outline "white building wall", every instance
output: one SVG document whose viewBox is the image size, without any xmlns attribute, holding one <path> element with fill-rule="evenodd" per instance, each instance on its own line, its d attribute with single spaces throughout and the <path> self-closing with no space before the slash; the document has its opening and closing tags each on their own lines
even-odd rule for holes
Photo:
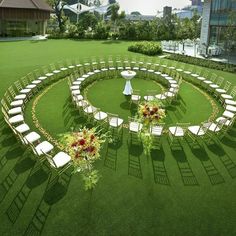
<svg viewBox="0 0 236 236">
<path fill-rule="evenodd" d="M 209 42 L 210 20 L 211 2 L 211 0 L 205 0 L 204 3 L 203 7 L 202 24 L 201 28 L 200 43 L 200 54 L 206 54 L 207 47 Z"/>
</svg>

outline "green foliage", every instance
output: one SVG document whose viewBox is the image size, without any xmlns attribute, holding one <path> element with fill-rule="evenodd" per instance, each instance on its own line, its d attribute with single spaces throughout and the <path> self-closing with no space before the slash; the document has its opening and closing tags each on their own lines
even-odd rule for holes
<svg viewBox="0 0 236 236">
<path fill-rule="evenodd" d="M 96 26 L 95 31 L 94 38 L 97 39 L 107 39 L 109 34 L 109 29 L 105 24 L 101 23 L 100 23 Z"/>
<path fill-rule="evenodd" d="M 162 50 L 160 44 L 155 42 L 149 42 L 145 41 L 143 42 L 135 43 L 128 47 L 128 51 L 139 53 L 140 53 L 151 56 L 158 55 L 162 54 Z"/>
<path fill-rule="evenodd" d="M 82 175 L 84 182 L 84 186 L 86 191 L 89 190 L 90 190 L 94 189 L 98 182 L 100 178 L 100 175 L 99 175 L 97 170 L 92 170 L 94 171 L 88 172 Z"/>
<path fill-rule="evenodd" d="M 68 30 L 67 35 L 69 38 L 74 38 L 77 34 L 78 33 L 78 29 L 77 29 L 76 25 L 71 24 L 68 26 Z"/>
<path fill-rule="evenodd" d="M 81 15 L 80 16 L 79 24 L 84 30 L 88 30 L 89 28 L 93 30 L 93 28 L 94 30 L 97 24 L 98 24 L 98 20 L 96 16 L 94 14 L 90 13 L 85 13 Z"/>
<path fill-rule="evenodd" d="M 189 56 L 177 54 L 172 54 L 168 56 L 169 59 L 178 61 L 186 63 L 195 65 L 209 68 L 233 73 L 236 73 L 236 65 L 230 64 L 226 64 L 221 62 L 217 62 L 205 59 L 197 58 L 196 58 Z"/>
<path fill-rule="evenodd" d="M 78 34 L 70 28 L 66 27 L 66 19 L 62 10 L 55 6 L 55 13 L 59 28 L 61 33 L 63 33 L 67 30 L 66 35 L 56 34 L 50 38 L 56 38 L 60 35 L 65 38 L 69 37 L 70 38 L 105 39 L 110 37 L 114 39 L 158 41 L 161 40 L 174 40 L 195 39 L 200 37 L 200 23 L 198 15 L 194 15 L 192 19 L 184 19 L 182 20 L 178 19 L 176 15 L 172 15 L 169 19 L 163 18 L 157 18 L 151 21 L 147 21 L 141 20 L 133 22 L 125 19 L 125 12 L 120 12 L 120 7 L 118 3 L 114 3 L 109 6 L 106 15 L 111 19 L 105 22 L 103 20 L 104 17 L 98 13 L 94 14 L 89 12 L 83 13 L 79 16 L 78 29 Z M 133 12 L 134 15 L 139 15 L 139 12 Z M 54 29 L 50 31 L 54 34 Z M 58 0 L 50 0 L 53 1 L 58 2 Z"/>
</svg>

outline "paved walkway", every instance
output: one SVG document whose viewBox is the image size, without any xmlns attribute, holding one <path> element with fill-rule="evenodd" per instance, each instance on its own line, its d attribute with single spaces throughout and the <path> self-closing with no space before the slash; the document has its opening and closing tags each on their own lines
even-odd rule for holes
<svg viewBox="0 0 236 236">
<path fill-rule="evenodd" d="M 215 57 L 210 57 L 206 58 L 196 52 L 198 52 L 198 45 L 194 51 L 194 46 L 189 46 L 185 45 L 184 49 L 184 55 L 186 55 L 190 56 L 204 59 L 208 59 L 214 61 L 226 63 L 228 63 L 228 60 L 227 55 L 223 55 Z M 178 50 L 174 51 L 172 50 L 164 50 L 164 52 L 174 53 L 179 54 L 183 54 L 182 52 L 183 47 L 182 44 L 179 44 Z M 236 55 L 232 55 L 234 56 L 230 56 L 229 61 L 232 64 L 236 64 Z"/>
<path fill-rule="evenodd" d="M 37 35 L 38 36 L 26 37 L 0 37 L 0 42 L 16 41 L 21 41 L 30 40 L 34 41 L 47 40 L 47 36 Z"/>
</svg>

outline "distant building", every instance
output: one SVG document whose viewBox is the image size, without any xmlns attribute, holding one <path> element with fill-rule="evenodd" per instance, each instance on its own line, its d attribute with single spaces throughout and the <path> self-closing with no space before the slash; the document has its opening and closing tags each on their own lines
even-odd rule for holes
<svg viewBox="0 0 236 236">
<path fill-rule="evenodd" d="M 189 0 L 192 2 L 192 6 L 202 6 L 202 0 Z"/>
<path fill-rule="evenodd" d="M 11 37 L 18 36 L 25 36 L 44 35 L 46 31 L 47 21 L 50 17 L 50 13 L 52 10 L 49 5 L 44 2 L 44 0 L 0 0 L 0 36 L 6 37 L 11 36 Z"/>
<path fill-rule="evenodd" d="M 174 10 L 173 13 L 174 14 L 178 17 L 176 18 L 182 19 L 186 18 L 191 19 L 193 17 L 194 13 L 193 11 L 189 10 Z"/>
<path fill-rule="evenodd" d="M 191 19 L 193 17 L 194 13 L 193 11 L 189 10 L 178 10 L 174 9 L 173 11 L 172 9 L 172 15 L 176 15 L 178 17 L 176 18 L 182 19 L 187 18 Z M 159 11 L 156 16 L 156 17 L 160 18 L 164 17 L 164 13 L 163 11 Z"/>
<path fill-rule="evenodd" d="M 230 13 L 232 10 L 236 11 L 236 2 L 233 0 L 206 0 L 204 1 L 203 12 L 202 23 L 201 30 L 200 45 L 201 54 L 206 54 L 207 47 L 210 45 L 218 45 L 224 48 L 226 40 L 225 39 L 226 31 L 229 27 L 233 27 L 236 31 L 236 22 L 234 22 L 234 25 L 229 26 L 229 21 Z"/>
<path fill-rule="evenodd" d="M 125 14 L 125 19 L 131 21 L 151 21 L 157 18 L 155 17 L 157 16 L 149 15 L 141 15 L 127 14 L 126 16 Z"/>
<path fill-rule="evenodd" d="M 166 6 L 163 8 L 163 18 L 171 18 L 172 12 L 172 7 Z"/>
</svg>

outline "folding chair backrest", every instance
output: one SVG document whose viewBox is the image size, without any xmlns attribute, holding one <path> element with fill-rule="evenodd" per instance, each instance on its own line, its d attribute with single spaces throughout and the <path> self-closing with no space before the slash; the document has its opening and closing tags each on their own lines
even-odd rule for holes
<svg viewBox="0 0 236 236">
<path fill-rule="evenodd" d="M 10 86 L 7 90 L 12 98 L 15 99 L 13 98 L 17 95 L 16 94 L 12 86 Z"/>
<path fill-rule="evenodd" d="M 217 75 L 214 73 L 212 73 L 210 79 L 213 83 L 217 78 Z"/>
<path fill-rule="evenodd" d="M 20 82 L 21 81 L 16 81 L 15 83 L 14 81 L 14 85 L 16 89 L 18 92 L 22 90 L 22 86 Z"/>
<path fill-rule="evenodd" d="M 2 107 L 6 110 L 4 111 L 8 111 L 9 109 L 8 105 L 7 104 L 3 98 L 1 101 L 1 103 Z"/>
<path fill-rule="evenodd" d="M 210 73 L 208 70 L 202 70 L 203 72 L 202 71 L 202 76 L 206 79 L 208 79 L 208 77 Z"/>
<path fill-rule="evenodd" d="M 31 149 L 36 156 L 40 156 L 39 155 L 34 145 L 30 143 L 29 144 L 29 145 Z"/>
<path fill-rule="evenodd" d="M 177 126 L 182 128 L 184 133 L 184 135 L 187 131 L 190 124 L 191 123 L 177 123 Z"/>
<path fill-rule="evenodd" d="M 30 84 L 30 83 L 27 78 L 28 77 L 23 77 L 22 76 L 21 81 L 24 87 Z"/>
<path fill-rule="evenodd" d="M 230 89 L 231 85 L 232 84 L 228 81 L 226 81 L 224 88 L 224 89 L 226 92 Z"/>
<path fill-rule="evenodd" d="M 9 117 L 9 116 L 4 107 L 2 107 L 2 112 L 4 116 L 4 119 L 5 117 L 8 121 Z"/>
<path fill-rule="evenodd" d="M 132 95 L 140 95 L 140 90 L 136 90 L 134 89 L 132 93 Z"/>
<path fill-rule="evenodd" d="M 236 95 L 236 86 L 234 86 L 231 92 L 231 95 L 234 99 Z"/>
<path fill-rule="evenodd" d="M 5 97 L 9 105 L 12 101 L 12 99 L 8 93 L 5 93 L 4 97 Z"/>
<path fill-rule="evenodd" d="M 219 87 L 220 86 L 223 84 L 224 78 L 220 76 L 217 80 L 216 83 Z"/>
<path fill-rule="evenodd" d="M 34 79 L 35 81 L 35 77 L 33 73 L 29 73 L 27 74 L 27 78 L 29 82 L 29 83 L 33 81 Z"/>
<path fill-rule="evenodd" d="M 108 117 L 108 121 L 110 122 L 111 120 L 115 121 L 115 125 L 118 126 L 118 118 L 119 118 L 117 114 L 107 113 Z"/>
<path fill-rule="evenodd" d="M 33 71 L 34 77 L 37 78 L 41 76 L 43 76 L 43 75 L 40 69 L 37 69 Z"/>
<path fill-rule="evenodd" d="M 212 122 L 208 121 L 204 122 L 203 122 L 201 126 L 201 127 L 206 133 L 208 131 L 210 126 L 211 126 Z"/>
</svg>

